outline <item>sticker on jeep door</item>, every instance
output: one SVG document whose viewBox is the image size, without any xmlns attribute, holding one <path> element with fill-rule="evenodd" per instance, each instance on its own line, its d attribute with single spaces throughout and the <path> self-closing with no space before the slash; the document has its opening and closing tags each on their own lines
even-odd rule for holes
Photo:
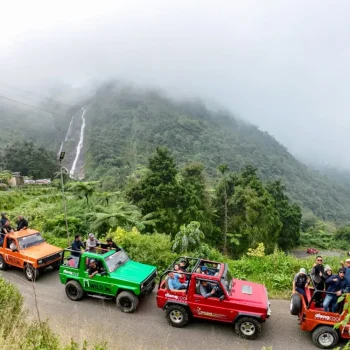
<svg viewBox="0 0 350 350">
<path fill-rule="evenodd" d="M 336 317 L 322 314 L 318 313 L 317 313 L 314 318 L 320 320 L 322 320 L 334 322 L 338 322 L 340 321 L 340 317 Z"/>
<path fill-rule="evenodd" d="M 204 311 L 200 310 L 202 309 L 198 307 L 195 309 L 197 310 L 197 314 L 201 316 L 204 316 L 218 318 L 226 318 L 226 315 L 220 314 Z"/>
<path fill-rule="evenodd" d="M 101 292 L 112 293 L 111 286 L 105 284 L 101 284 L 97 282 L 89 280 L 84 280 L 84 286 L 89 288 L 97 292 Z"/>
<path fill-rule="evenodd" d="M 176 295 L 168 293 L 166 293 L 165 296 L 166 298 L 173 299 L 181 301 L 187 301 L 187 296 L 185 295 Z"/>
</svg>

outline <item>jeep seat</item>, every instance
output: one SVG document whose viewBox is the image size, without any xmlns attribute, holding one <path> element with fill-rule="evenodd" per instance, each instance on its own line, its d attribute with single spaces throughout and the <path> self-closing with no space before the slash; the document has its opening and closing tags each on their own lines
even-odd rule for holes
<svg viewBox="0 0 350 350">
<path fill-rule="evenodd" d="M 200 292 L 200 284 L 199 280 L 196 284 L 196 294 L 200 294 L 198 295 L 202 294 Z"/>
</svg>

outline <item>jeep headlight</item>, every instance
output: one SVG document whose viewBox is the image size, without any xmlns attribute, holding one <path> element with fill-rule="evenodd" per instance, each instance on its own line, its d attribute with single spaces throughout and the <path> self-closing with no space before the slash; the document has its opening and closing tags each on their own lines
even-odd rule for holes
<svg viewBox="0 0 350 350">
<path fill-rule="evenodd" d="M 63 255 L 63 251 L 62 250 L 59 254 L 61 257 Z"/>
<path fill-rule="evenodd" d="M 43 261 L 42 260 L 38 260 L 38 264 L 42 264 Z"/>
</svg>

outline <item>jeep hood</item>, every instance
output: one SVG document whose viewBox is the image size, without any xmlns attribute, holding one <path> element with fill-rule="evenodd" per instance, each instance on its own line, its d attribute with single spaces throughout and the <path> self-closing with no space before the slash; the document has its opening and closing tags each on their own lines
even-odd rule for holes
<svg viewBox="0 0 350 350">
<path fill-rule="evenodd" d="M 235 279 L 232 279 L 232 285 L 231 292 L 229 296 L 237 302 L 253 306 L 268 308 L 268 299 L 266 287 L 264 285 L 252 282 Z"/>
<path fill-rule="evenodd" d="M 30 258 L 35 259 L 40 259 L 45 257 L 62 251 L 63 250 L 55 246 L 49 244 L 45 242 L 43 242 L 43 243 L 20 250 L 20 252 L 23 256 L 27 256 L 26 255 Z"/>
<path fill-rule="evenodd" d="M 157 268 L 154 266 L 144 264 L 130 260 L 129 259 L 126 263 L 119 267 L 113 272 L 111 274 L 112 277 L 140 284 L 148 278 Z"/>
</svg>

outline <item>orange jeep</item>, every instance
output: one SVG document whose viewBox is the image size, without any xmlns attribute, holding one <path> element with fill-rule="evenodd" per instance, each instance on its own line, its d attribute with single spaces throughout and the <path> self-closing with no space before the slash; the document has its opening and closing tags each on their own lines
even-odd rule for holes
<svg viewBox="0 0 350 350">
<path fill-rule="evenodd" d="M 335 325 L 343 321 L 347 314 L 347 309 L 344 308 L 344 300 L 337 305 L 337 312 L 327 312 L 322 308 L 315 306 L 315 294 L 321 294 L 323 300 L 327 294 L 336 294 L 324 291 L 316 290 L 314 286 L 311 286 L 305 289 L 306 295 L 305 299 L 301 294 L 296 293 L 292 295 L 290 305 L 290 311 L 292 315 L 298 315 L 300 328 L 301 329 L 308 332 L 312 332 L 312 339 L 315 345 L 322 349 L 334 349 L 340 338 L 350 340 L 350 322 L 346 326 L 342 325 L 337 329 L 334 328 Z"/>
<path fill-rule="evenodd" d="M 5 270 L 9 266 L 13 266 L 22 268 L 27 279 L 33 281 L 37 279 L 40 273 L 44 271 L 47 267 L 52 266 L 56 269 L 59 268 L 61 257 L 63 253 L 62 249 L 52 245 L 48 244 L 37 230 L 30 229 L 22 230 L 21 231 L 13 232 L 6 235 L 1 234 L 0 241 L 0 270 Z"/>
</svg>

